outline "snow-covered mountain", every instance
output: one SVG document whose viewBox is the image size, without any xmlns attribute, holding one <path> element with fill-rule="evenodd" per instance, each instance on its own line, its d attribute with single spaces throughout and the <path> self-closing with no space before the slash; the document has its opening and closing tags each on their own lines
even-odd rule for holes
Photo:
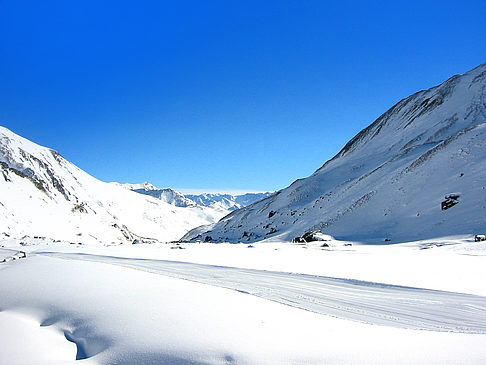
<svg viewBox="0 0 486 365">
<path fill-rule="evenodd" d="M 122 184 L 113 181 L 114 184 L 139 193 L 152 196 L 173 205 L 181 207 L 189 207 L 198 205 L 211 208 L 228 213 L 232 211 L 254 203 L 272 194 L 268 192 L 264 193 L 249 193 L 237 195 L 218 193 L 189 194 L 185 195 L 177 191 L 170 188 L 159 188 L 148 182 L 133 184 L 128 183 Z"/>
<path fill-rule="evenodd" d="M 232 213 L 212 226 L 200 227 L 185 235 L 183 239 L 202 239 L 209 237 L 215 241 L 253 241 L 269 238 L 291 239 L 308 231 L 318 230 L 342 239 L 380 242 L 427 238 L 448 235 L 482 233 L 486 232 L 486 63 L 463 75 L 456 75 L 438 86 L 418 92 L 402 100 L 348 142 L 340 152 L 309 177 L 295 181 L 288 187 L 261 201 Z"/>
<path fill-rule="evenodd" d="M 68 161 L 55 151 L 38 145 L 13 133 L 4 127 L 0 127 L 0 232 L 13 237 L 22 237 L 23 235 L 40 236 L 77 242 L 97 241 L 108 244 L 112 243 L 140 241 L 144 238 L 152 238 L 164 241 L 177 239 L 191 228 L 216 221 L 225 214 L 209 208 L 194 205 L 183 208 L 175 206 L 149 196 L 138 194 L 116 185 L 102 182 L 89 175 Z"/>
<path fill-rule="evenodd" d="M 230 211 L 239 209 L 246 206 L 254 203 L 272 194 L 272 193 L 267 192 L 265 193 L 248 193 L 240 195 L 236 195 L 217 193 L 207 193 L 196 195 L 187 195 L 185 196 L 200 205 L 208 207 L 225 209 Z"/>
<path fill-rule="evenodd" d="M 181 193 L 177 191 L 170 188 L 165 188 L 161 189 L 156 187 L 150 183 L 146 182 L 138 184 L 120 184 L 115 182 L 114 184 L 118 185 L 138 193 L 148 195 L 158 199 L 172 205 L 179 207 L 196 207 L 197 205 L 194 201 L 188 198 Z"/>
</svg>

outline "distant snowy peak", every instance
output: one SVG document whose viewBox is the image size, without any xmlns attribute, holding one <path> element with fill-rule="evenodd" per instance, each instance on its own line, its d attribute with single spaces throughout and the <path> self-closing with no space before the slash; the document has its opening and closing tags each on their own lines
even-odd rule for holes
<svg viewBox="0 0 486 365">
<path fill-rule="evenodd" d="M 400 101 L 348 142 L 340 152 L 310 176 L 296 181 L 286 188 L 263 200 L 231 213 L 213 226 L 201 227 L 187 234 L 183 239 L 211 239 L 217 241 L 257 241 L 263 239 L 292 239 L 310 231 L 319 230 L 341 239 L 373 241 L 377 242 L 421 239 L 449 235 L 483 233 L 486 219 L 486 63 L 464 74 L 452 77 L 440 85 L 427 90 L 420 91 Z"/>
<path fill-rule="evenodd" d="M 151 190 L 147 190 L 142 188 L 143 189 L 133 189 L 135 192 L 152 196 L 156 198 L 169 204 L 174 205 L 180 207 L 196 207 L 197 205 L 196 203 L 179 192 L 169 188 L 160 189 L 156 188 Z"/>
<path fill-rule="evenodd" d="M 197 204 L 208 207 L 219 208 L 230 210 L 234 210 L 239 209 L 246 206 L 254 203 L 272 194 L 273 193 L 267 192 L 263 193 L 248 193 L 241 195 L 236 195 L 216 193 L 207 193 L 196 195 L 186 195 L 186 197 L 196 202 Z"/>
<path fill-rule="evenodd" d="M 235 195 L 219 193 L 204 193 L 195 195 L 189 194 L 185 195 L 177 191 L 170 188 L 160 188 L 156 187 L 150 183 L 146 182 L 138 184 L 132 184 L 128 183 L 122 184 L 114 182 L 114 184 L 136 192 L 142 194 L 152 196 L 165 202 L 180 207 L 190 207 L 199 206 L 211 208 L 223 211 L 230 211 L 238 209 L 254 203 L 272 194 L 271 192 L 261 193 L 248 193 L 239 195 Z"/>
<path fill-rule="evenodd" d="M 148 182 L 138 183 L 140 184 L 123 183 L 113 182 L 112 184 L 123 187 L 124 188 L 130 190 L 142 190 L 147 191 L 158 190 L 158 188 Z"/>
<path fill-rule="evenodd" d="M 164 202 L 178 207 L 194 207 L 198 206 L 196 203 L 179 192 L 170 188 L 159 188 L 148 182 L 141 183 L 137 184 L 125 183 L 121 184 L 121 183 L 114 182 L 110 184 L 113 184 L 135 192 L 146 195 L 151 196 Z"/>
</svg>

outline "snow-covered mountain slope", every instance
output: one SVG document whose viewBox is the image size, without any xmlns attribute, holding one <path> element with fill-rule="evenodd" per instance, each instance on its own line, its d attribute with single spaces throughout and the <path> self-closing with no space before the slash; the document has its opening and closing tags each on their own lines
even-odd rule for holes
<svg viewBox="0 0 486 365">
<path fill-rule="evenodd" d="M 291 239 L 307 231 L 318 230 L 342 239 L 382 242 L 386 240 L 397 241 L 461 234 L 483 233 L 486 229 L 486 63 L 463 75 L 456 75 L 438 86 L 414 94 L 398 103 L 350 140 L 341 151 L 309 177 L 295 181 L 288 187 L 261 201 L 232 213 L 213 226 L 200 227 L 185 235 L 183 240 L 210 238 L 216 241 L 255 241 L 267 238 Z"/>
<path fill-rule="evenodd" d="M 172 205 L 180 207 L 196 207 L 197 205 L 194 201 L 188 198 L 181 193 L 177 191 L 170 188 L 165 188 L 161 189 L 156 187 L 150 183 L 146 182 L 138 184 L 120 184 L 115 182 L 111 184 L 114 184 L 120 186 L 138 193 L 148 195 L 158 199 Z"/>
<path fill-rule="evenodd" d="M 208 207 L 225 209 L 228 210 L 236 210 L 256 202 L 267 197 L 273 193 L 265 192 L 267 193 L 248 193 L 240 195 L 236 195 L 216 193 L 207 193 L 196 195 L 186 195 L 186 197 L 194 201 L 199 205 Z"/>
<path fill-rule="evenodd" d="M 199 206 L 180 208 L 151 197 L 135 193 L 122 187 L 99 181 L 72 164 L 55 151 L 38 145 L 13 133 L 4 127 L 0 127 L 0 234 L 5 233 L 13 237 L 20 237 L 24 235 L 41 236 L 78 242 L 97 241 L 108 244 L 152 238 L 164 241 L 177 239 L 191 228 L 199 225 L 217 221 L 223 215 L 215 210 Z"/>
</svg>

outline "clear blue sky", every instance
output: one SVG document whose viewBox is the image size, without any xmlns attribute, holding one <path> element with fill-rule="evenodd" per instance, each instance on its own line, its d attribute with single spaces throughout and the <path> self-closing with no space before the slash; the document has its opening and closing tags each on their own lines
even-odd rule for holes
<svg viewBox="0 0 486 365">
<path fill-rule="evenodd" d="M 135 182 L 149 181 L 160 187 L 261 191 L 281 189 L 296 179 L 309 175 L 340 150 L 349 139 L 399 100 L 418 90 L 431 87 L 458 73 L 462 73 L 486 61 L 486 1 L 247 1 L 48 1 L 0 0 L 0 124 L 37 143 L 54 148 L 85 171 L 104 181 Z"/>
</svg>

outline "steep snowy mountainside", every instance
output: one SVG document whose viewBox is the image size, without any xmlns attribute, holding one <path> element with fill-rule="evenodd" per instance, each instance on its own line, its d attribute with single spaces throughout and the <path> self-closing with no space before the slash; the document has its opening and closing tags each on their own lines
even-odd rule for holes
<svg viewBox="0 0 486 365">
<path fill-rule="evenodd" d="M 342 239 L 380 242 L 386 240 L 396 241 L 462 234 L 482 233 L 486 226 L 486 63 L 462 75 L 456 75 L 438 86 L 415 93 L 399 102 L 349 141 L 341 151 L 309 177 L 295 181 L 290 186 L 259 202 L 234 212 L 212 226 L 200 227 L 185 235 L 183 239 L 201 239 L 208 237 L 216 241 L 255 241 L 267 238 L 291 239 L 308 231 L 319 230 Z M 445 201 L 449 207 L 442 208 Z"/>
<path fill-rule="evenodd" d="M 222 215 L 212 209 L 197 206 L 185 208 L 176 207 L 154 198 L 135 193 L 119 186 L 102 182 L 89 175 L 68 161 L 55 151 L 38 145 L 13 133 L 4 127 L 0 127 L 0 222 L 0 234 L 5 233 L 11 237 L 40 236 L 77 242 L 85 242 L 90 241 L 108 243 L 131 242 L 145 238 L 151 238 L 164 241 L 176 239 L 193 227 L 217 221 Z"/>
<path fill-rule="evenodd" d="M 177 191 L 170 188 L 166 188 L 160 189 L 147 182 L 139 184 L 126 184 L 112 183 L 133 191 L 138 193 L 148 195 L 158 199 L 172 205 L 180 207 L 195 207 L 198 205 L 194 201 L 188 198 L 181 193 Z"/>
<path fill-rule="evenodd" d="M 186 195 L 186 197 L 194 201 L 198 204 L 204 206 L 216 208 L 220 208 L 228 210 L 236 210 L 256 202 L 272 194 L 272 193 L 267 192 L 265 193 L 248 193 L 239 195 L 235 195 L 218 193 L 207 193 L 196 195 Z"/>
</svg>

